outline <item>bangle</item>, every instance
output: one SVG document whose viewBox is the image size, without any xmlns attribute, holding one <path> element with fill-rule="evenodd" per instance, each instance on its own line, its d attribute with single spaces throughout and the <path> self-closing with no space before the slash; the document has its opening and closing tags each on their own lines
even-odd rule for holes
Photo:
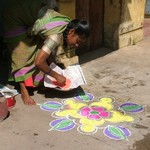
<svg viewBox="0 0 150 150">
<path fill-rule="evenodd" d="M 49 68 L 49 71 L 45 73 L 49 75 L 52 70 Z"/>
</svg>

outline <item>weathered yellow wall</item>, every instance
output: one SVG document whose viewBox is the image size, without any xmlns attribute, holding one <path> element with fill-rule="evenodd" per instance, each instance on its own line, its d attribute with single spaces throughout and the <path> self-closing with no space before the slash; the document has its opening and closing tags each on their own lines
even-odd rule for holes
<svg viewBox="0 0 150 150">
<path fill-rule="evenodd" d="M 130 45 L 134 44 L 141 40 L 143 37 L 143 22 L 144 18 L 145 4 L 146 0 L 121 0 L 123 1 L 117 0 L 106 0 L 105 3 L 104 22 L 104 41 L 106 46 L 116 49 Z"/>
<path fill-rule="evenodd" d="M 143 25 L 145 9 L 145 4 L 146 0 L 123 0 L 122 6 L 121 21 L 119 28 L 119 48 L 130 45 L 132 45 L 143 39 Z"/>
<path fill-rule="evenodd" d="M 59 9 L 60 13 L 61 13 L 68 16 L 72 19 L 75 19 L 75 0 L 59 0 Z"/>
<path fill-rule="evenodd" d="M 128 0 L 123 0 L 122 7 L 123 5 L 121 16 L 121 23 L 119 29 L 119 33 L 122 34 L 130 31 L 135 30 L 139 28 L 143 27 L 143 23 L 145 7 L 145 0 L 132 0 L 132 1 L 130 0 L 126 1 Z"/>
</svg>

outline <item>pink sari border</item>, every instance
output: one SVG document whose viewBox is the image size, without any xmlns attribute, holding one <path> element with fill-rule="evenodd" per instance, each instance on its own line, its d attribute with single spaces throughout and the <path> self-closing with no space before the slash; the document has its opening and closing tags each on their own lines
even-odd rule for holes
<svg viewBox="0 0 150 150">
<path fill-rule="evenodd" d="M 14 76 L 17 77 L 25 75 L 25 74 L 35 67 L 36 66 L 32 66 L 30 67 L 26 67 L 22 68 L 16 72 Z"/>
<path fill-rule="evenodd" d="M 26 32 L 26 27 L 20 27 L 22 28 L 18 28 L 12 31 L 9 31 L 5 33 L 5 37 L 14 37 L 18 35 L 23 34 Z"/>
<path fill-rule="evenodd" d="M 68 22 L 62 21 L 54 21 L 56 22 L 51 22 L 46 24 L 45 26 L 45 30 L 46 28 L 48 30 L 58 26 L 64 25 L 68 24 Z"/>
<path fill-rule="evenodd" d="M 44 76 L 45 75 L 41 76 L 43 75 L 36 75 L 34 79 L 34 81 L 39 81 L 43 80 Z"/>
</svg>

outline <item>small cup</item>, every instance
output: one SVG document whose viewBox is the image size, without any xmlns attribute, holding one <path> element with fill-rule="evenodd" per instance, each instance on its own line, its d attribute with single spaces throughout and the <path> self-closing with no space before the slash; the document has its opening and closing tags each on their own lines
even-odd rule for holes
<svg viewBox="0 0 150 150">
<path fill-rule="evenodd" d="M 14 107 L 16 102 L 15 97 L 15 96 L 7 98 L 6 97 L 7 103 L 7 107 L 10 108 Z"/>
</svg>

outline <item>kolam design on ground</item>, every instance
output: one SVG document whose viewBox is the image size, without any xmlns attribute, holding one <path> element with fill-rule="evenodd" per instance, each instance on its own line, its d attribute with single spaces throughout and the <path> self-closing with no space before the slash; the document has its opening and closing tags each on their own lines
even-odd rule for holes
<svg viewBox="0 0 150 150">
<path fill-rule="evenodd" d="M 118 108 L 121 110 L 127 113 L 138 113 L 144 111 L 144 106 L 137 104 L 129 102 L 123 104 Z"/>
<path fill-rule="evenodd" d="M 79 132 L 83 134 L 93 134 L 97 132 L 98 130 L 102 129 L 105 136 L 115 140 L 128 140 L 128 138 L 131 134 L 130 130 L 124 127 L 120 126 L 117 125 L 117 123 L 129 122 L 133 122 L 134 118 L 131 116 L 125 113 L 123 113 L 119 111 L 120 109 L 124 111 L 127 110 L 131 112 L 137 111 L 141 112 L 142 111 L 140 107 L 140 105 L 135 105 L 132 103 L 126 103 L 119 106 L 118 110 L 115 110 L 114 107 L 115 99 L 110 97 L 101 97 L 96 101 L 92 101 L 95 97 L 91 94 L 86 92 L 86 96 L 82 97 L 83 95 L 76 94 L 75 97 L 66 99 L 61 101 L 61 103 L 55 101 L 55 102 L 50 101 L 43 104 L 40 104 L 40 108 L 43 110 L 52 112 L 52 117 L 56 118 L 48 124 L 52 127 L 48 130 L 51 131 L 68 131 L 73 129 L 76 127 L 78 132 Z M 134 109 L 131 109 L 131 104 L 133 105 L 132 108 Z M 91 103 L 86 103 L 87 101 Z M 106 126 L 105 128 L 105 124 L 107 124 Z M 113 125 L 116 124 L 116 126 Z M 129 109 L 128 107 L 129 104 Z"/>
<path fill-rule="evenodd" d="M 48 111 L 57 111 L 63 107 L 64 106 L 60 103 L 55 101 L 49 101 L 47 102 L 43 103 L 45 104 L 37 104 L 41 106 L 39 107 L 43 110 Z"/>
</svg>

